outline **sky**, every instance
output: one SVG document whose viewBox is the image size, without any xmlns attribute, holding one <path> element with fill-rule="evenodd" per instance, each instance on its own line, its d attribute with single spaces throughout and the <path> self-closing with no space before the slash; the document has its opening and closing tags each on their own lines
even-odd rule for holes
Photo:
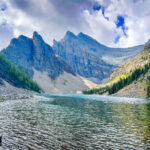
<svg viewBox="0 0 150 150">
<path fill-rule="evenodd" d="M 54 39 L 58 41 L 64 37 L 66 31 L 70 31 L 76 34 L 82 32 L 91 36 L 101 43 L 108 46 L 113 47 L 129 47 L 146 43 L 150 38 L 150 0 L 0 0 L 0 49 L 5 48 L 10 42 L 13 37 L 17 37 L 22 34 L 31 38 L 34 31 L 36 31 L 43 36 L 44 40 L 52 46 Z"/>
</svg>

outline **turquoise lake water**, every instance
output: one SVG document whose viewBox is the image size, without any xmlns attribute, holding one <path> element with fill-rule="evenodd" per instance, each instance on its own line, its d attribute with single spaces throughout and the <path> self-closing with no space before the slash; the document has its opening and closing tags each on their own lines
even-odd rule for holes
<svg viewBox="0 0 150 150">
<path fill-rule="evenodd" d="M 138 99 L 121 98 L 102 96 L 98 96 L 94 95 L 90 96 L 86 95 L 41 95 L 29 100 L 20 100 L 8 101 L 0 103 L 0 134 L 3 135 L 3 142 L 0 148 L 1 149 L 46 150 L 60 150 L 86 150 L 109 149 L 133 149 L 141 150 L 150 149 L 150 100 Z"/>
</svg>

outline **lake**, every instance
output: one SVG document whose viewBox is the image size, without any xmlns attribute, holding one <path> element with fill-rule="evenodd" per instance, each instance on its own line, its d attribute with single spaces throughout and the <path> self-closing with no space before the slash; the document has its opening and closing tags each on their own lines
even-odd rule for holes
<svg viewBox="0 0 150 150">
<path fill-rule="evenodd" d="M 60 150 L 86 150 L 109 149 L 137 149 L 139 150 L 150 149 L 150 100 L 139 99 L 121 98 L 102 96 L 90 95 L 41 95 L 28 100 L 15 100 L 3 102 L 0 103 L 0 134 L 3 135 L 3 141 L 2 145 L 0 149 L 7 149 L 40 150 Z"/>
</svg>

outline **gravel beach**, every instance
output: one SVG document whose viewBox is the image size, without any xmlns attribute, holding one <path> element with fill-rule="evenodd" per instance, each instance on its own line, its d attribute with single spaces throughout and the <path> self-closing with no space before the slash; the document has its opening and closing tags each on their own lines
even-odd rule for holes
<svg viewBox="0 0 150 150">
<path fill-rule="evenodd" d="M 27 99 L 33 97 L 33 96 L 35 93 L 31 91 L 25 89 L 13 87 L 13 86 L 6 84 L 8 85 L 0 86 L 0 101 L 6 100 L 10 100 L 23 99 Z"/>
</svg>

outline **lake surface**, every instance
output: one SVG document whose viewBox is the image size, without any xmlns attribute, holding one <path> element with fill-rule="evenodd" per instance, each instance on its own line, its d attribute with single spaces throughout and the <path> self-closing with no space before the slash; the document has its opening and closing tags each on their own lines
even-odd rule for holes
<svg viewBox="0 0 150 150">
<path fill-rule="evenodd" d="M 3 136 L 3 141 L 2 145 L 0 149 L 20 149 L 27 150 L 25 149 L 34 150 L 49 150 L 53 149 L 58 150 L 60 149 L 65 150 L 86 150 L 109 149 L 136 149 L 140 150 L 144 149 L 150 149 L 150 100 L 139 99 L 119 98 L 102 96 L 74 95 L 41 95 L 29 100 L 24 100 L 8 101 L 0 103 L 0 132 Z"/>
</svg>

